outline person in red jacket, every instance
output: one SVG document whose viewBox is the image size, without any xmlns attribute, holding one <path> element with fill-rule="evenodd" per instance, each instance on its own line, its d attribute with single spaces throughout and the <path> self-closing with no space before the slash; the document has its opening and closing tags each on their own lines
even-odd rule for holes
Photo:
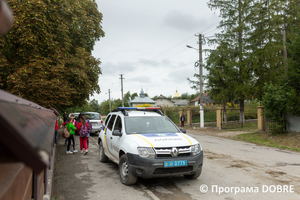
<svg viewBox="0 0 300 200">
<path fill-rule="evenodd" d="M 80 133 L 80 129 L 81 130 L 83 125 L 85 124 L 87 128 L 88 127 L 88 123 L 86 121 L 85 116 L 81 116 L 80 121 L 78 124 L 77 129 L 79 133 L 80 143 L 80 149 L 82 154 L 83 152 L 83 145 L 85 149 L 84 155 L 86 155 L 88 153 L 87 144 L 87 137 L 81 137 Z"/>
<path fill-rule="evenodd" d="M 58 129 L 59 129 L 58 124 L 58 115 L 56 120 L 55 127 L 55 145 L 57 143 Z"/>
</svg>

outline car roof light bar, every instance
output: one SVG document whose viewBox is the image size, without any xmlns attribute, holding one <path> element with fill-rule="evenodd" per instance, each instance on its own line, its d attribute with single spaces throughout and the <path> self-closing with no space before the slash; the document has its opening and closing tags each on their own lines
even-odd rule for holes
<svg viewBox="0 0 300 200">
<path fill-rule="evenodd" d="M 164 116 L 164 113 L 162 112 L 160 107 L 119 107 L 114 111 L 120 111 L 126 116 L 128 116 L 128 114 L 127 110 L 132 110 L 147 111 L 152 111 L 157 113 L 162 116 Z"/>
</svg>

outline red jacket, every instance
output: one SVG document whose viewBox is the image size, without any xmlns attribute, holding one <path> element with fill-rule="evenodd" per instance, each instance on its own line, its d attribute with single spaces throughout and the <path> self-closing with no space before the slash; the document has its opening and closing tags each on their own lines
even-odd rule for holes
<svg viewBox="0 0 300 200">
<path fill-rule="evenodd" d="M 82 122 L 79 122 L 77 128 L 78 131 L 80 131 L 82 126 Z M 88 128 L 88 123 L 86 121 L 86 125 Z"/>
<path fill-rule="evenodd" d="M 56 119 L 55 130 L 58 130 L 59 129 L 58 125 L 58 121 Z"/>
</svg>

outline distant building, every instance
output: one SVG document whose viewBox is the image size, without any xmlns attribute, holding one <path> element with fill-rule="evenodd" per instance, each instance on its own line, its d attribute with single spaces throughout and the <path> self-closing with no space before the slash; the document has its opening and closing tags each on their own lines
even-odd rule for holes
<svg viewBox="0 0 300 200">
<path fill-rule="evenodd" d="M 135 97 L 133 100 L 129 99 L 128 102 L 129 106 L 132 107 L 136 107 L 137 105 L 150 104 L 152 106 L 154 106 L 156 102 L 151 99 L 150 97 L 146 97 L 144 92 L 142 88 L 141 91 L 139 95 L 140 96 Z"/>
<path fill-rule="evenodd" d="M 203 103 L 204 105 L 208 105 L 213 104 L 213 100 L 209 97 L 209 93 L 207 92 L 205 93 L 203 93 Z M 200 95 L 198 96 L 194 99 L 190 102 L 195 106 L 201 105 L 200 104 Z"/>
<path fill-rule="evenodd" d="M 169 99 L 166 97 L 162 95 L 158 96 L 155 100 L 154 98 L 155 102 L 155 106 L 158 107 L 170 107 L 174 106 L 174 102 L 170 99 Z"/>
<path fill-rule="evenodd" d="M 185 106 L 189 104 L 189 100 L 187 99 L 172 99 L 173 103 L 174 101 L 174 106 Z"/>
<path fill-rule="evenodd" d="M 154 99 L 156 103 L 155 102 L 155 106 L 160 107 L 166 107 L 181 106 L 185 106 L 189 104 L 189 100 L 185 99 L 170 99 L 162 95 L 159 96 L 155 99 Z"/>
</svg>

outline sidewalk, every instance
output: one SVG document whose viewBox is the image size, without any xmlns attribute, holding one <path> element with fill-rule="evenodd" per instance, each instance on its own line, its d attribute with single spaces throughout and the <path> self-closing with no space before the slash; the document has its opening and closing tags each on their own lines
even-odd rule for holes
<svg viewBox="0 0 300 200">
<path fill-rule="evenodd" d="M 85 190 L 90 187 L 89 180 L 83 182 L 82 178 L 75 176 L 87 170 L 83 163 L 95 158 L 90 152 L 86 155 L 80 153 L 80 145 L 79 136 L 75 134 L 75 147 L 78 152 L 73 154 L 66 154 L 67 148 L 65 145 L 65 138 L 62 137 L 61 133 L 63 128 L 59 129 L 58 138 L 56 146 L 56 153 L 55 158 L 53 178 L 52 189 L 52 193 L 51 200 L 70 200 L 68 199 L 76 200 L 80 200 L 85 199 L 86 194 Z M 73 151 L 72 143 L 71 141 L 70 151 Z M 94 142 L 90 137 L 90 143 Z M 93 145 L 90 145 L 91 150 Z M 92 150 L 93 152 L 96 150 Z"/>
</svg>

